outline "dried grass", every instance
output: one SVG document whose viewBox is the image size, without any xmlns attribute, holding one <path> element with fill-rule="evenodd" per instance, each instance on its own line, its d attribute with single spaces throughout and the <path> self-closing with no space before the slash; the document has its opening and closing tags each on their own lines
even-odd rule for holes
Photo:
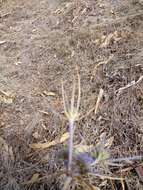
<svg viewBox="0 0 143 190">
<path fill-rule="evenodd" d="M 135 159 L 134 161 L 127 159 L 129 163 L 125 161 L 121 163 L 117 159 L 124 159 L 128 157 L 136 158 L 143 155 L 143 108 L 142 110 L 143 102 L 142 77 L 143 73 L 142 62 L 142 47 L 143 43 L 142 38 L 142 7 L 140 2 L 133 4 L 127 0 L 116 4 L 110 1 L 77 0 L 69 1 L 65 1 L 59 4 L 57 8 L 49 10 L 46 1 L 28 1 L 24 0 L 20 2 L 16 1 L 10 5 L 8 1 L 2 1 L 1 7 L 2 11 L 0 30 L 2 37 L 1 41 L 7 42 L 0 44 L 0 49 L 2 53 L 1 67 L 4 71 L 1 82 L 2 84 L 0 89 L 2 93 L 10 89 L 14 92 L 15 96 L 10 97 L 10 101 L 7 105 L 7 94 L 2 94 L 0 110 L 0 189 L 43 190 L 61 189 L 65 180 L 65 173 L 66 173 L 64 160 L 59 159 L 59 154 L 66 145 L 66 140 L 62 144 L 58 141 L 67 130 L 66 121 L 63 115 L 61 84 L 60 82 L 62 77 L 67 80 L 66 88 L 69 93 L 72 82 L 71 73 L 77 64 L 81 74 L 81 93 L 82 93 L 79 118 L 76 122 L 76 130 L 74 134 L 75 144 L 81 147 L 90 147 L 90 150 L 100 142 L 100 136 L 106 133 L 108 139 L 115 137 L 108 152 L 113 160 L 109 160 L 105 168 L 101 165 L 93 170 L 91 176 L 78 177 L 76 176 L 73 181 L 72 189 L 83 189 L 84 185 L 88 189 L 101 189 L 105 190 L 112 189 L 142 189 L 142 185 L 139 180 L 138 176 L 134 169 L 140 164 L 140 160 Z M 42 149 L 33 149 L 29 145 L 39 143 L 48 147 Z M 100 89 L 104 90 L 99 106 L 95 105 Z M 73 167 L 75 173 L 80 171 L 76 164 Z M 20 58 L 20 65 L 12 64 L 18 62 Z M 46 92 L 54 92 L 48 96 Z M 37 89 L 38 94 L 34 94 L 35 89 Z M 20 14 L 23 9 L 25 10 L 24 14 Z M 97 170 L 96 176 L 93 176 Z"/>
</svg>

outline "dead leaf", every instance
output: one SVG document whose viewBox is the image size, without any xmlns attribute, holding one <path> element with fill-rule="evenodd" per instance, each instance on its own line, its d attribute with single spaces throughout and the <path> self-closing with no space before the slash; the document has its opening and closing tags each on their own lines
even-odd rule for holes
<svg viewBox="0 0 143 190">
<path fill-rule="evenodd" d="M 111 14 L 115 15 L 115 11 L 114 10 L 110 10 L 110 12 Z"/>
<path fill-rule="evenodd" d="M 38 89 L 34 89 L 34 93 L 32 94 L 37 95 L 39 95 L 43 97 L 48 96 L 53 96 L 53 97 L 57 95 L 53 92 L 44 90 L 45 91 L 39 91 Z"/>
<path fill-rule="evenodd" d="M 14 94 L 13 96 L 12 93 L 10 91 L 4 92 L 6 91 L 0 90 L 0 102 L 3 103 L 9 104 L 13 103 L 13 102 L 15 98 Z"/>
<path fill-rule="evenodd" d="M 19 65 L 23 63 L 20 61 L 18 62 L 13 63 L 18 66 Z"/>
<path fill-rule="evenodd" d="M 0 45 L 2 45 L 7 42 L 5 41 L 0 41 Z"/>
<path fill-rule="evenodd" d="M 99 190 L 101 189 L 92 185 L 92 189 L 95 190 Z"/>
<path fill-rule="evenodd" d="M 101 44 L 101 48 L 106 48 L 114 39 L 114 34 L 112 33 L 110 33 L 106 38 L 104 42 Z"/>
<path fill-rule="evenodd" d="M 44 89 L 43 94 L 46 96 L 54 96 L 57 95 L 53 92 L 49 92 L 45 90 Z"/>
<path fill-rule="evenodd" d="M 37 173 L 33 174 L 33 175 L 31 179 L 27 181 L 22 183 L 22 185 L 29 185 L 40 181 L 39 174 L 40 173 Z"/>
<path fill-rule="evenodd" d="M 61 14 L 62 12 L 62 10 L 58 8 L 59 9 L 56 9 L 54 13 L 57 14 Z"/>
<path fill-rule="evenodd" d="M 69 133 L 67 132 L 63 134 L 60 140 L 60 144 L 61 143 L 65 141 L 69 138 Z"/>
<path fill-rule="evenodd" d="M 8 97 L 0 96 L 0 102 L 3 103 L 9 104 L 13 103 L 14 98 L 12 97 Z"/>
<path fill-rule="evenodd" d="M 86 145 L 79 145 L 81 144 L 74 146 L 75 150 L 76 153 L 80 153 L 89 152 L 93 147 L 93 145 L 88 145 L 90 146 Z"/>
<path fill-rule="evenodd" d="M 38 139 L 40 136 L 38 132 L 37 131 L 33 133 L 32 136 L 36 139 Z"/>
<path fill-rule="evenodd" d="M 99 4 L 99 8 L 104 8 L 106 6 L 103 4 Z"/>
<path fill-rule="evenodd" d="M 31 148 L 36 149 L 40 149 L 51 148 L 49 147 L 54 146 L 61 143 L 65 142 L 69 137 L 69 133 L 67 132 L 65 133 L 64 133 L 60 139 L 61 140 L 57 139 L 50 142 L 42 143 L 35 143 L 30 145 Z"/>
<path fill-rule="evenodd" d="M 110 148 L 112 146 L 114 139 L 114 137 L 109 137 L 111 138 L 107 139 L 105 146 L 106 147 Z"/>
</svg>

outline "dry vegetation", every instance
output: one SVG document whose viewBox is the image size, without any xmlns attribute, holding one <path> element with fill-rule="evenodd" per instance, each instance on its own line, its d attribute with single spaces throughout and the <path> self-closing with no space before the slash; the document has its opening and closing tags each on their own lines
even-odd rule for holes
<svg viewBox="0 0 143 190">
<path fill-rule="evenodd" d="M 0 0 L 0 190 L 59 190 L 68 185 L 67 189 L 108 190 L 143 190 L 143 160 L 139 156 L 143 156 L 143 0 L 137 0 L 61 0 Z M 81 81 L 81 95 L 79 115 L 75 122 L 76 128 L 74 135 L 74 144 L 75 150 L 83 153 L 78 155 L 86 158 L 81 165 L 81 158 L 77 161 L 77 151 L 73 157 L 73 168 L 72 177 L 66 177 L 67 172 L 66 167 L 67 161 L 66 154 L 69 135 L 67 132 L 68 123 L 64 114 L 62 95 L 62 79 L 68 98 L 72 92 L 73 76 L 77 74 L 77 66 Z M 84 153 L 90 151 L 98 161 L 93 167 L 87 166 L 93 157 L 87 158 Z M 97 109 L 98 95 L 102 88 L 104 92 Z M 129 156 L 131 159 L 124 159 Z"/>
</svg>

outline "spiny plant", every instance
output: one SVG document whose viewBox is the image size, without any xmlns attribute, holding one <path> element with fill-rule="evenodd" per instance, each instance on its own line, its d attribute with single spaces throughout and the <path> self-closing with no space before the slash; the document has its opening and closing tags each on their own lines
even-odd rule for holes
<svg viewBox="0 0 143 190">
<path fill-rule="evenodd" d="M 111 167 L 121 167 L 123 166 L 121 162 L 125 163 L 126 162 L 137 160 L 143 160 L 143 156 L 138 156 L 123 158 L 118 158 L 116 159 L 110 158 L 110 150 L 109 150 L 113 142 L 113 137 L 112 137 L 108 139 L 106 137 L 106 133 L 102 133 L 100 137 L 98 142 L 94 148 L 91 144 L 91 146 L 87 146 L 81 145 L 80 150 L 75 148 L 74 145 L 74 134 L 76 126 L 75 123 L 78 118 L 79 114 L 79 110 L 81 97 L 81 93 L 80 78 L 79 74 L 77 74 L 77 85 L 75 78 L 73 81 L 73 86 L 71 95 L 71 99 L 69 102 L 67 95 L 66 91 L 65 91 L 63 83 L 62 84 L 62 92 L 64 111 L 69 124 L 69 141 L 68 148 L 69 149 L 64 152 L 63 159 L 66 159 L 67 163 L 68 163 L 67 170 L 68 175 L 66 181 L 64 185 L 63 190 L 67 190 L 72 180 L 74 180 L 81 184 L 82 185 L 87 187 L 85 188 L 91 190 L 96 189 L 86 180 L 82 177 L 86 175 L 94 177 L 98 177 L 102 179 L 119 180 L 120 180 L 122 185 L 124 184 L 123 182 L 123 178 L 118 177 L 114 176 L 110 170 Z M 101 89 L 98 96 L 94 111 L 96 112 L 103 95 L 103 90 Z M 75 173 L 75 166 L 79 166 L 79 170 Z M 77 95 L 77 101 L 76 98 L 76 93 Z"/>
<path fill-rule="evenodd" d="M 73 140 L 75 128 L 75 122 L 78 117 L 79 113 L 80 99 L 81 95 L 80 78 L 79 73 L 78 76 L 78 95 L 76 104 L 75 105 L 75 100 L 76 84 L 76 83 L 74 78 L 73 87 L 71 101 L 71 102 L 68 101 L 66 91 L 65 93 L 64 87 L 62 82 L 62 93 L 63 99 L 64 111 L 69 123 L 69 135 L 70 133 L 69 141 L 69 145 L 68 150 L 69 148 L 68 163 L 68 172 L 71 172 L 72 168 L 73 152 Z"/>
<path fill-rule="evenodd" d="M 88 165 L 92 165 L 92 166 L 99 162 L 101 160 L 108 158 L 108 154 L 107 152 L 101 144 L 97 146 L 98 148 L 95 150 L 94 148 L 93 154 L 90 155 L 88 151 L 90 151 L 88 145 L 87 147 L 83 146 L 80 150 L 78 149 L 74 149 L 74 143 L 73 145 L 74 139 L 75 126 L 75 122 L 78 118 L 79 114 L 80 101 L 81 97 L 81 93 L 80 78 L 79 74 L 77 74 L 77 85 L 76 84 L 76 80 L 74 79 L 73 83 L 73 87 L 71 95 L 71 100 L 69 101 L 67 97 L 66 91 L 64 90 L 64 86 L 62 82 L 62 91 L 63 101 L 64 111 L 68 121 L 69 125 L 69 138 L 68 151 L 64 152 L 63 159 L 67 159 L 68 163 L 67 169 L 68 173 L 68 177 L 65 184 L 64 188 L 65 190 L 70 183 L 72 179 L 73 178 L 76 177 L 76 180 L 81 181 L 82 178 L 79 176 L 85 175 L 88 171 Z M 103 93 L 103 89 L 99 94 L 100 97 L 98 97 L 96 106 L 95 107 L 95 113 L 97 110 L 97 108 L 100 100 Z M 79 169 L 75 175 L 73 165 L 77 167 L 77 165 Z M 76 98 L 76 90 L 77 92 L 77 101 Z M 105 143 L 104 141 L 103 144 Z M 73 163 L 74 161 L 74 165 Z"/>
</svg>

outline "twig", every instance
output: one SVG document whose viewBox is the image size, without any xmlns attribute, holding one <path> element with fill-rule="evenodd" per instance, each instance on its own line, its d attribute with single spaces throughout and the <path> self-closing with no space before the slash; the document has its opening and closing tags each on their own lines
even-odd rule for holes
<svg viewBox="0 0 143 190">
<path fill-rule="evenodd" d="M 126 161 L 127 162 L 132 161 L 136 161 L 141 160 L 139 161 L 143 160 L 143 155 L 139 156 L 127 157 L 126 157 L 114 159 L 110 159 L 111 162 L 119 162 Z"/>
<path fill-rule="evenodd" d="M 110 55 L 108 59 L 106 61 L 102 61 L 97 64 L 94 68 L 91 76 L 90 81 L 92 81 L 94 76 L 95 76 L 97 69 L 99 66 L 108 64 L 113 58 L 115 56 L 113 55 L 114 54 Z"/>
<path fill-rule="evenodd" d="M 96 114 L 101 100 L 103 96 L 104 91 L 102 90 L 104 89 L 100 89 L 99 93 L 95 107 L 94 113 Z"/>
<path fill-rule="evenodd" d="M 94 176 L 102 178 L 100 179 L 105 179 L 118 180 L 124 180 L 124 178 L 116 177 L 108 176 L 95 173 L 89 173 L 87 174 Z"/>
<path fill-rule="evenodd" d="M 120 88 L 119 89 L 114 92 L 118 94 L 118 95 L 122 93 L 121 92 L 131 87 L 136 85 L 142 81 L 143 79 L 143 75 L 141 76 L 140 77 L 137 81 L 132 81 L 125 86 Z"/>
<path fill-rule="evenodd" d="M 107 165 L 117 167 L 123 167 L 123 164 L 119 164 L 110 162 L 107 162 Z"/>
<path fill-rule="evenodd" d="M 87 113 L 79 118 L 79 120 L 81 120 L 86 117 L 88 117 L 94 110 L 95 116 L 97 113 L 97 111 L 101 100 L 103 96 L 104 91 L 102 90 L 104 89 L 100 89 L 99 93 L 95 106 L 90 109 Z"/>
<path fill-rule="evenodd" d="M 122 190 L 125 190 L 125 187 L 124 180 L 121 180 Z"/>
<path fill-rule="evenodd" d="M 9 96 L 10 96 L 8 93 L 0 89 L 0 93 L 3 94 L 3 95 L 8 97 Z"/>
</svg>

